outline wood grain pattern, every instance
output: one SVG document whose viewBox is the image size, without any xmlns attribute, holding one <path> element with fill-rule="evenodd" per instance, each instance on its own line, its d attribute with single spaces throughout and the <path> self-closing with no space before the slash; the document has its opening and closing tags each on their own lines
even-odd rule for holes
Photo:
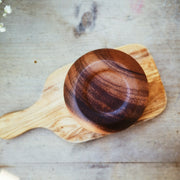
<svg viewBox="0 0 180 180">
<path fill-rule="evenodd" d="M 124 52 L 112 49 L 98 49 L 85 54 L 76 61 L 71 67 L 66 77 L 64 87 L 64 97 L 66 105 L 72 114 L 75 120 L 77 120 L 84 128 L 93 132 L 105 134 L 120 131 L 127 128 L 136 122 L 137 120 L 142 114 L 147 104 L 149 90 L 147 80 L 143 70 L 136 60 Z"/>
<path fill-rule="evenodd" d="M 92 132 L 85 129 L 73 119 L 66 107 L 63 96 L 63 86 L 66 75 L 69 69 L 72 64 L 68 64 L 52 73 L 47 80 L 44 87 L 43 93 L 40 99 L 31 107 L 25 110 L 18 112 L 11 113 L 3 116 L 0 119 L 0 137 L 5 139 L 9 139 L 17 136 L 30 129 L 38 127 L 42 127 L 47 128 L 53 131 L 59 136 L 66 140 L 77 143 L 86 141 L 98 138 L 104 136 L 104 135 Z M 150 119 L 156 116 L 162 112 L 165 108 L 166 104 L 166 94 L 157 69 L 155 65 L 154 61 L 152 57 L 144 46 L 136 44 L 132 44 L 118 48 L 117 49 L 127 53 L 131 55 L 136 59 L 143 69 L 146 75 L 149 85 L 149 95 L 148 104 L 143 114 L 138 121 Z"/>
<path fill-rule="evenodd" d="M 145 47 L 139 44 L 136 45 L 132 44 L 131 45 L 127 45 L 122 47 L 117 48 L 117 49 L 127 53 L 137 60 L 138 63 L 140 64 L 144 71 L 146 75 L 149 85 L 149 93 L 148 104 L 144 111 L 142 116 L 140 117 L 138 121 L 144 120 L 148 120 L 160 114 L 165 108 L 167 103 L 167 99 L 165 90 L 160 77 L 158 70 L 154 61 L 153 58 Z"/>
</svg>

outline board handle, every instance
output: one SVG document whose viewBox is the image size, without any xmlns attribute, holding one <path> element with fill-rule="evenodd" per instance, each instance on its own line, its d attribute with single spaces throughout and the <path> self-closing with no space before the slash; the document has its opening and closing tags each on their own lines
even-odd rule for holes
<svg viewBox="0 0 180 180">
<path fill-rule="evenodd" d="M 0 138 L 6 139 L 10 139 L 15 137 L 31 129 L 36 128 L 37 124 L 36 125 L 36 121 L 38 121 L 37 114 L 35 113 L 35 109 L 39 109 L 38 104 L 41 104 L 39 103 L 38 103 L 24 110 L 19 111 L 15 112 L 8 113 L 0 117 Z"/>
<path fill-rule="evenodd" d="M 1 117 L 0 118 L 0 138 L 5 139 L 10 139 L 15 137 L 31 129 L 35 128 L 34 123 L 30 120 L 31 116 L 28 115 L 27 110 L 22 110 L 24 111 L 19 111 L 6 114 Z"/>
<path fill-rule="evenodd" d="M 56 123 L 62 119 L 66 116 L 66 118 L 69 114 L 65 108 L 66 107 L 60 107 L 55 104 L 53 105 L 49 105 L 45 100 L 41 99 L 40 100 L 30 107 L 26 109 L 21 111 L 13 112 L 6 114 L 1 117 L 0 118 L 0 138 L 5 139 L 10 139 L 20 135 L 25 132 L 31 129 L 38 128 L 43 128 L 52 129 Z"/>
</svg>

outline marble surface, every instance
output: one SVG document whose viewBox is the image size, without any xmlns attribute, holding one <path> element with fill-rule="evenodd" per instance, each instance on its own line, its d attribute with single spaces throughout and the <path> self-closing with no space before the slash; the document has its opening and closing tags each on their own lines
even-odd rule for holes
<svg viewBox="0 0 180 180">
<path fill-rule="evenodd" d="M 49 74 L 61 66 L 74 61 L 83 54 L 91 50 L 107 47 L 109 48 L 118 47 L 126 44 L 137 43 L 145 45 L 149 50 L 153 56 L 160 73 L 167 94 L 168 102 L 166 110 L 156 118 L 150 121 L 139 124 L 122 132 L 114 134 L 104 138 L 89 142 L 80 144 L 72 144 L 64 141 L 51 132 L 45 129 L 34 129 L 12 140 L 4 140 L 0 139 L 0 168 L 4 169 L 15 174 L 24 180 L 57 179 L 74 180 L 89 179 L 102 179 L 106 180 L 133 179 L 162 179 L 179 180 L 180 176 L 180 76 L 180 0 L 129 0 L 125 1 L 121 0 L 99 0 L 89 1 L 71 0 L 65 1 L 51 0 L 37 1 L 5 0 L 12 8 L 13 12 L 5 18 L 0 18 L 0 22 L 4 22 L 7 29 L 6 33 L 0 33 L 0 115 L 9 112 L 24 109 L 36 102 L 40 95 L 45 81 Z"/>
</svg>

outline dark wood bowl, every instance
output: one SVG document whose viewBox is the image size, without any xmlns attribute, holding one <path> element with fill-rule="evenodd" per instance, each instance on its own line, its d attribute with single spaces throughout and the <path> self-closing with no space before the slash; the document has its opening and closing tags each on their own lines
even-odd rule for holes
<svg viewBox="0 0 180 180">
<path fill-rule="evenodd" d="M 148 98 L 148 84 L 145 73 L 141 67 L 136 61 L 136 60 L 127 54 L 118 50 L 110 49 L 99 49 L 87 53 L 78 59 L 70 68 L 66 77 L 64 85 L 64 99 L 67 107 L 75 118 L 82 126 L 91 131 L 104 134 L 120 131 L 127 128 L 136 122 L 143 112 L 147 104 Z"/>
</svg>

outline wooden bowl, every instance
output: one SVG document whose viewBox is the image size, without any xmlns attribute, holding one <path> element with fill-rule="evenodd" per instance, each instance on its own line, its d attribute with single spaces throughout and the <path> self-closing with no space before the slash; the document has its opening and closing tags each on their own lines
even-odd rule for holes
<svg viewBox="0 0 180 180">
<path fill-rule="evenodd" d="M 64 97 L 66 105 L 76 120 L 85 128 L 93 132 L 105 134 L 120 131 L 127 128 L 136 122 L 143 112 L 147 104 L 148 96 L 148 84 L 145 73 L 139 64 L 132 57 L 125 53 L 114 49 L 98 49 L 88 53 L 79 58 L 70 68 L 66 77 L 64 85 Z"/>
</svg>

